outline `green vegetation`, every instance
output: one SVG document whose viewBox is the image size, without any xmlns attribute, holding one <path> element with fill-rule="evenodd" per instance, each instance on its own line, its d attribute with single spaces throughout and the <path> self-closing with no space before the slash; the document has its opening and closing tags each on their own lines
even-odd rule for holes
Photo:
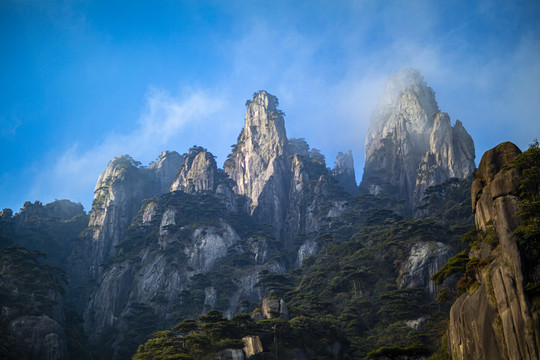
<svg viewBox="0 0 540 360">
<path fill-rule="evenodd" d="M 522 174 L 520 186 L 520 209 L 519 214 L 522 219 L 522 223 L 514 232 L 526 261 L 528 280 L 526 287 L 530 294 L 536 298 L 540 296 L 540 279 L 538 275 L 540 268 L 540 149 L 538 141 L 536 140 L 530 145 L 529 149 L 515 158 L 511 166 L 517 168 Z"/>
<path fill-rule="evenodd" d="M 376 350 L 369 353 L 366 359 L 405 359 L 403 360 L 414 359 L 420 357 L 424 357 L 430 354 L 432 352 L 424 346 L 420 345 L 410 345 L 412 346 L 402 347 L 393 346 L 391 347 L 382 347 Z"/>
<path fill-rule="evenodd" d="M 333 359 L 330 349 L 334 343 L 340 344 L 342 356 L 347 359 L 380 358 L 391 355 L 394 359 L 433 354 L 434 358 L 443 359 L 447 351 L 440 340 L 447 325 L 450 301 L 431 301 L 423 288 L 398 288 L 397 281 L 401 267 L 409 255 L 411 242 L 440 240 L 462 251 L 461 234 L 472 226 L 472 217 L 468 206 L 470 181 L 451 181 L 431 191 L 426 203 L 433 215 L 406 221 L 391 211 L 395 204 L 391 199 L 381 199 L 364 193 L 349 200 L 350 209 L 334 221 L 331 228 L 315 237 L 320 254 L 304 258 L 303 267 L 284 274 L 261 271 L 257 284 L 267 296 L 286 299 L 291 319 L 287 321 L 277 318 L 263 320 L 247 327 L 251 331 L 242 333 L 260 336 L 266 349 L 271 352 L 277 351 L 274 341 L 276 337 L 278 354 L 284 358 L 296 347 L 323 358 Z M 180 309 L 177 316 L 180 325 L 167 332 L 160 332 L 138 349 L 137 358 L 200 358 L 211 357 L 219 348 L 220 341 L 226 339 L 231 348 L 239 338 L 239 332 L 228 333 L 225 337 L 211 339 L 199 326 L 194 330 L 194 321 L 185 318 L 204 310 L 205 288 L 214 287 L 221 298 L 216 301 L 216 309 L 225 309 L 228 300 L 227 296 L 235 286 L 230 280 L 244 266 L 253 266 L 243 253 L 233 254 L 218 261 L 212 271 L 194 276 L 190 287 L 180 295 L 176 308 Z M 463 251 L 437 276 L 441 280 L 456 270 L 472 276 L 477 267 L 465 265 L 470 261 Z M 243 224 L 245 220 L 228 218 L 242 233 L 242 237 L 253 235 L 254 224 Z M 405 321 L 414 320 L 424 317 L 423 326 L 416 328 L 406 325 Z M 258 305 L 246 301 L 244 309 L 251 311 Z M 313 171 L 323 167 L 315 161 L 310 162 Z M 298 248 L 293 248 L 287 256 L 291 262 Z M 304 238 L 301 233 L 295 243 L 300 243 Z M 193 200 L 184 199 L 186 204 Z M 228 216 L 218 211 L 221 216 Z"/>
<path fill-rule="evenodd" d="M 187 319 L 178 324 L 171 330 L 161 331 L 156 333 L 145 343 L 139 347 L 137 352 L 133 357 L 134 360 L 152 359 L 214 359 L 216 353 L 222 349 L 231 348 L 243 348 L 244 344 L 241 338 L 246 335 L 253 326 L 251 318 L 248 314 L 238 314 L 234 317 L 230 319 L 223 318 L 222 313 L 216 310 L 212 310 L 205 315 L 201 315 L 198 322 L 190 319 Z"/>
<path fill-rule="evenodd" d="M 259 337 L 265 350 L 282 358 L 287 358 L 295 348 L 310 349 L 318 355 L 317 359 L 330 359 L 334 358 L 330 348 L 334 342 L 343 338 L 339 331 L 335 320 L 327 317 L 310 317 L 300 316 L 287 321 L 278 318 L 274 319 L 266 319 L 255 323 L 249 314 L 239 313 L 229 319 L 224 318 L 220 311 L 213 310 L 204 315 L 199 316 L 198 321 L 190 319 L 184 320 L 169 330 L 157 332 L 145 343 L 139 347 L 137 353 L 133 356 L 133 360 L 152 359 L 214 359 L 218 351 L 225 349 L 240 349 L 244 347 L 243 337 L 250 335 Z"/>
<path fill-rule="evenodd" d="M 38 251 L 33 251 L 17 246 L 10 246 L 0 250 L 0 299 L 3 308 L 0 320 L 0 358 L 7 359 L 24 359 L 31 358 L 28 350 L 23 348 L 9 332 L 8 327 L 10 321 L 22 316 L 34 315 L 39 316 L 44 314 L 58 321 L 62 320 L 55 316 L 63 310 L 57 301 L 63 293 L 66 282 L 66 275 L 61 269 L 44 264 L 38 261 L 46 255 Z M 69 313 L 64 321 L 59 323 L 69 332 L 67 338 L 68 350 L 73 357 L 85 347 L 86 339 L 81 328 L 77 324 L 79 320 Z M 87 356 L 80 356 L 81 360 Z"/>
<path fill-rule="evenodd" d="M 445 279 L 452 275 L 456 273 L 464 273 L 468 262 L 469 261 L 468 250 L 464 250 L 454 256 L 436 273 L 430 278 L 434 283 L 438 285 L 442 284 Z"/>
</svg>

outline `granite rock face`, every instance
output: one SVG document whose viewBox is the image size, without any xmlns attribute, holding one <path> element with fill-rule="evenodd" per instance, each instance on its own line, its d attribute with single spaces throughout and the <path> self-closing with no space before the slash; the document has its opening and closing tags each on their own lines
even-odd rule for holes
<svg viewBox="0 0 540 360">
<path fill-rule="evenodd" d="M 219 306 L 227 317 L 241 311 L 242 302 L 258 303 L 262 298 L 261 287 L 256 287 L 260 271 L 284 272 L 284 266 L 273 260 L 275 252 L 269 242 L 270 234 L 240 235 L 232 224 L 225 219 L 229 216 L 239 224 L 251 224 L 249 216 L 244 213 L 229 213 L 227 209 L 219 204 L 220 200 L 218 194 L 208 192 L 190 194 L 180 189 L 145 201 L 139 213 L 133 220 L 119 249 L 119 255 L 101 274 L 84 313 L 85 329 L 91 342 L 100 341 L 109 330 L 118 331 L 118 336 L 111 345 L 118 352 L 131 320 L 142 308 L 146 316 L 162 324 L 174 325 L 179 311 L 189 303 L 192 308 L 185 316 L 196 316 Z M 250 266 L 244 266 L 234 272 L 220 273 L 219 265 L 230 256 Z M 140 238 L 145 239 L 146 245 L 136 245 Z M 209 280 L 217 277 L 222 280 Z M 116 351 L 112 358 L 117 358 Z"/>
<path fill-rule="evenodd" d="M 411 248 L 409 257 L 400 270 L 399 283 L 400 287 L 414 288 L 419 287 L 425 288 L 427 293 L 433 299 L 437 298 L 438 291 L 438 287 L 429 279 L 454 255 L 454 251 L 449 246 L 439 242 L 419 242 L 413 244 Z"/>
<path fill-rule="evenodd" d="M 264 298 L 262 302 L 262 314 L 264 318 L 269 319 L 279 317 L 285 320 L 289 320 L 289 313 L 286 304 L 286 302 L 282 299 L 279 300 L 275 299 Z"/>
<path fill-rule="evenodd" d="M 154 190 L 156 194 L 162 194 L 168 191 L 171 185 L 172 179 L 175 179 L 177 173 L 184 161 L 183 156 L 174 151 L 163 151 L 154 162 L 152 162 L 147 168 L 153 173 L 154 181 Z"/>
<path fill-rule="evenodd" d="M 471 249 L 470 257 L 481 254 L 487 264 L 479 272 L 477 279 L 479 286 L 459 297 L 452 307 L 450 313 L 449 337 L 450 351 L 454 359 L 538 359 L 540 355 L 540 328 L 537 314 L 533 312 L 529 297 L 524 288 L 527 279 L 523 258 L 515 238 L 512 234 L 521 221 L 517 214 L 519 207 L 519 194 L 520 175 L 516 168 L 506 166 L 521 152 L 513 143 L 505 142 L 485 153 L 481 160 L 471 192 L 472 202 L 477 228 L 485 232 L 495 232 L 499 244 L 490 251 L 485 249 Z"/>
<path fill-rule="evenodd" d="M 249 213 L 262 221 L 273 225 L 277 236 L 281 233 L 286 209 L 289 178 L 287 162 L 287 140 L 283 115 L 277 108 L 278 102 L 276 97 L 263 90 L 254 95 L 247 108 L 244 127 L 240 135 L 231 155 L 224 165 L 225 172 L 235 183 L 234 190 L 236 194 L 243 195 L 247 198 L 246 206 Z"/>
<path fill-rule="evenodd" d="M 173 183 L 170 188 L 170 191 L 174 191 L 181 190 L 187 193 L 190 193 L 206 191 L 212 191 L 215 189 L 217 168 L 215 160 L 211 153 L 199 147 L 195 147 L 190 150 Z"/>
<path fill-rule="evenodd" d="M 338 155 L 333 173 L 327 170 L 323 155 L 316 149 L 311 149 L 305 139 L 287 139 L 282 111 L 277 109 L 278 99 L 264 90 L 254 94 L 252 100 L 247 102 L 247 109 L 244 127 L 224 166 L 224 171 L 234 183 L 233 189 L 236 194 L 245 197 L 247 210 L 259 223 L 272 225 L 274 236 L 286 247 L 295 246 L 295 239 L 300 235 L 310 235 L 330 225 L 332 219 L 341 215 L 346 208 L 345 200 L 349 195 L 335 189 L 341 186 L 352 193 L 355 191 L 354 169 L 351 151 Z M 333 197 L 334 203 L 328 204 L 329 193 L 340 195 Z"/>
<path fill-rule="evenodd" d="M 302 236 L 304 240 L 300 245 L 296 262 L 299 267 L 304 257 L 317 251 L 317 246 L 313 241 L 317 233 L 331 227 L 333 220 L 340 217 L 348 207 L 347 201 L 349 194 L 340 186 L 332 175 L 328 172 L 324 159 L 316 149 L 312 149 L 307 156 L 295 154 L 290 157 L 290 181 L 287 214 L 284 225 L 282 238 L 287 239 L 289 243 Z"/>
<path fill-rule="evenodd" d="M 465 178 L 471 175 L 475 168 L 474 160 L 475 154 L 473 141 L 459 120 L 452 128 L 448 114 L 440 112 L 432 89 L 426 85 L 419 71 L 406 69 L 390 78 L 371 118 L 371 123 L 366 139 L 365 157 L 366 161 L 361 187 L 374 195 L 382 191 L 397 193 L 400 199 L 405 200 L 408 209 L 413 211 L 423 197 L 423 192 L 428 186 L 440 183 L 451 177 Z"/>
<path fill-rule="evenodd" d="M 96 278 L 102 271 L 101 265 L 117 253 L 115 248 L 122 240 L 126 230 L 139 210 L 143 199 L 160 194 L 169 189 L 178 169 L 173 169 L 182 164 L 183 158 L 175 152 L 163 152 L 147 169 L 127 155 L 117 157 L 110 161 L 105 171 L 100 175 L 95 188 L 92 208 L 89 214 L 90 219 L 88 225 L 90 233 L 88 248 L 90 263 L 90 274 Z"/>
</svg>

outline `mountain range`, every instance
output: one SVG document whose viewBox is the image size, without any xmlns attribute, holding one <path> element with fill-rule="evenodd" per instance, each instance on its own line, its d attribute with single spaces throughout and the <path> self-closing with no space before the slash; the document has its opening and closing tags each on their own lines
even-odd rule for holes
<svg viewBox="0 0 540 360">
<path fill-rule="evenodd" d="M 511 143 L 502 143 L 486 153 L 476 169 L 474 142 L 459 119 L 452 125 L 449 115 L 439 110 L 434 93 L 416 69 L 405 69 L 389 78 L 372 117 L 366 140 L 365 165 L 361 184 L 357 187 L 351 151 L 339 153 L 331 170 L 324 156 L 303 139 L 288 138 L 278 98 L 261 89 L 246 101 L 245 123 L 222 168 L 218 168 L 214 155 L 197 144 L 183 154 L 165 150 L 147 167 L 126 154 L 112 159 L 97 180 L 92 207 L 87 214 L 80 204 L 61 199 L 49 204 L 26 202 L 18 214 L 7 208 L 0 213 L 1 280 L 0 355 L 8 359 L 298 359 L 539 359 L 540 243 L 539 201 L 540 153 L 537 142 L 524 152 Z"/>
</svg>

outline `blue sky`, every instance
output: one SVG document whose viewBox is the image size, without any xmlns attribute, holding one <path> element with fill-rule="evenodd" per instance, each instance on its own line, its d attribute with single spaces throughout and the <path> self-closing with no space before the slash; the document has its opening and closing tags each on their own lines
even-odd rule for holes
<svg viewBox="0 0 540 360">
<path fill-rule="evenodd" d="M 89 210 L 97 177 L 115 155 L 128 154 L 147 165 L 163 150 L 187 151 L 194 144 L 203 146 L 216 155 L 221 166 L 244 123 L 245 100 L 262 88 L 279 97 L 289 137 L 304 137 L 311 146 L 321 150 L 331 168 L 338 151 L 353 150 L 358 181 L 362 175 L 365 135 L 373 109 L 387 77 L 407 66 L 419 69 L 435 93 L 441 110 L 462 121 L 476 143 L 477 164 L 483 152 L 507 139 L 525 149 L 540 133 L 540 2 L 534 1 L 240 1 L 0 1 L 0 209 L 8 207 L 18 211 L 26 200 L 47 202 L 65 198 L 81 203 Z"/>
</svg>

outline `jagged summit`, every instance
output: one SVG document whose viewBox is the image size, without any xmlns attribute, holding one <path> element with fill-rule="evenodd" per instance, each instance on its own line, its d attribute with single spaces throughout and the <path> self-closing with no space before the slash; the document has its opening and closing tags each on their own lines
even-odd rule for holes
<svg viewBox="0 0 540 360">
<path fill-rule="evenodd" d="M 127 155 L 119 156 L 110 161 L 107 167 L 99 177 L 94 192 L 94 197 L 91 211 L 89 213 L 89 228 L 93 244 L 89 247 L 92 253 L 90 269 L 94 276 L 98 276 L 100 271 L 100 264 L 116 254 L 116 247 L 120 242 L 132 220 L 139 210 L 143 199 L 164 193 L 168 190 L 184 160 L 182 156 L 173 151 L 163 151 L 155 162 L 151 163 L 148 167 L 143 167 L 140 162 L 136 161 Z"/>
<path fill-rule="evenodd" d="M 168 190 L 171 185 L 171 182 L 174 178 L 179 169 L 182 165 L 184 161 L 183 156 L 179 154 L 175 151 L 163 151 L 158 157 L 155 161 L 149 164 L 148 168 L 155 173 L 156 187 L 156 193 L 164 193 Z"/>
<path fill-rule="evenodd" d="M 278 233 L 281 229 L 285 212 L 288 178 L 288 167 L 286 163 L 286 152 L 287 140 L 283 116 L 283 112 L 277 109 L 278 99 L 264 90 L 262 90 L 253 94 L 252 100 L 246 102 L 247 108 L 244 127 L 233 150 L 224 165 L 224 171 L 235 183 L 234 189 L 235 193 L 246 196 L 248 200 L 247 205 L 249 213 L 255 215 L 273 225 Z"/>
<path fill-rule="evenodd" d="M 213 155 L 205 149 L 196 145 L 195 147 L 191 148 L 185 159 L 185 160 L 178 173 L 175 180 L 171 186 L 170 191 L 182 190 L 187 193 L 192 193 L 206 191 L 213 191 L 216 184 L 216 180 L 217 166 Z"/>
<path fill-rule="evenodd" d="M 371 122 L 366 139 L 365 157 L 366 161 L 361 187 L 374 195 L 383 191 L 395 194 L 406 202 L 406 209 L 413 210 L 419 204 L 427 187 L 442 182 L 450 177 L 465 178 L 475 170 L 474 160 L 475 154 L 473 141 L 459 120 L 452 128 L 448 114 L 440 112 L 432 89 L 424 81 L 418 70 L 406 69 L 390 77 L 371 118 Z"/>
</svg>

